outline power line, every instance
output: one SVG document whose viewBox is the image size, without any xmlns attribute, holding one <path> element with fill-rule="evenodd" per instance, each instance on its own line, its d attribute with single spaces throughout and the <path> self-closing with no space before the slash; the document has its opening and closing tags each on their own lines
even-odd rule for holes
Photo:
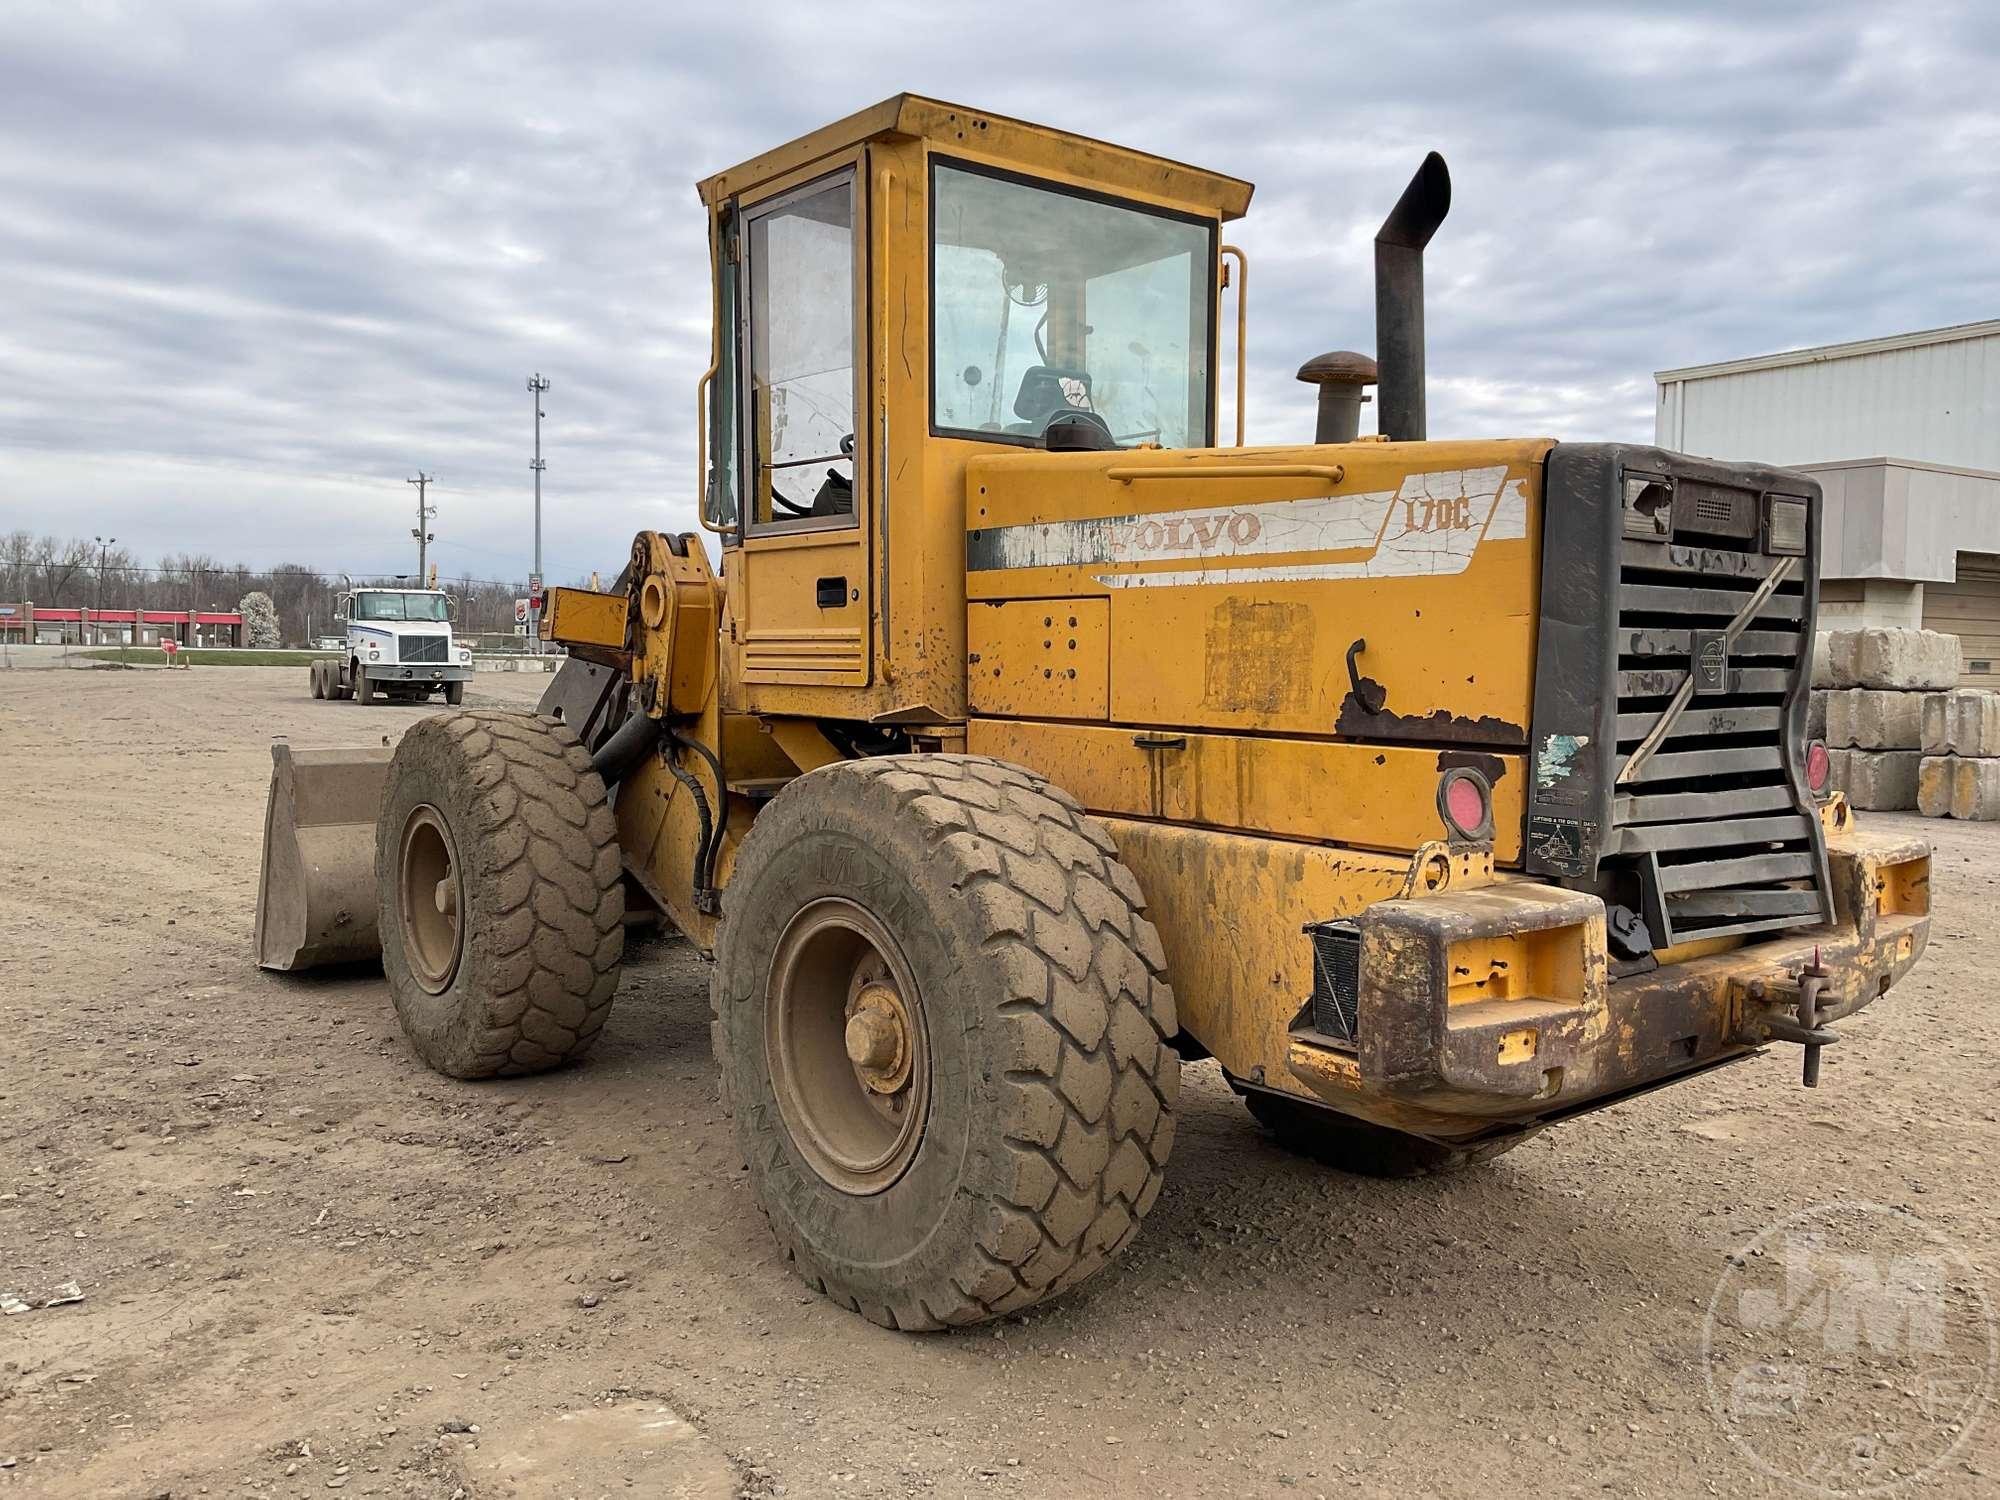
<svg viewBox="0 0 2000 1500">
<path fill-rule="evenodd" d="M 407 578 L 413 575 L 386 568 L 355 566 L 316 567 L 298 563 L 268 565 L 224 564 L 187 568 L 137 564 L 108 564 L 101 567 L 85 561 L 72 570 L 178 579 L 186 579 L 192 572 L 218 579 L 240 575 L 250 578 L 268 578 L 284 573 L 305 573 L 332 588 L 332 578 L 343 574 L 354 577 Z M 450 581 L 519 589 L 526 586 L 526 578 L 498 579 L 460 577 Z M 21 572 L 33 573 L 46 567 L 41 562 L 29 561 L 21 565 Z M 12 564 L 0 564 L 0 572 L 12 572 Z"/>
</svg>

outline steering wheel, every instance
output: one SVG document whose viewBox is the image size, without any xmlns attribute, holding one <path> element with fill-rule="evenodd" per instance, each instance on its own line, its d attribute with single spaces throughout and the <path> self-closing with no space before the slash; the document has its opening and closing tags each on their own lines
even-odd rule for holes
<svg viewBox="0 0 2000 1500">
<path fill-rule="evenodd" d="M 770 495 L 773 504 L 793 517 L 808 517 L 815 514 L 810 505 L 801 506 L 791 501 L 779 492 L 773 484 Z M 840 456 L 852 462 L 855 452 L 855 434 L 849 433 L 841 437 L 838 446 Z M 807 462 L 817 462 L 826 460 L 808 460 Z"/>
</svg>

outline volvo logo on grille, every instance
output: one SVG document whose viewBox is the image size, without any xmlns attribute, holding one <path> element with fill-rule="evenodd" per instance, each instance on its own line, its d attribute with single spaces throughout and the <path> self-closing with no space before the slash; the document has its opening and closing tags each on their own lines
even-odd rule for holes
<svg viewBox="0 0 2000 1500">
<path fill-rule="evenodd" d="M 1729 644 L 1724 632 L 1695 631 L 1693 635 L 1691 654 L 1695 693 L 1700 694 L 1719 694 L 1728 690 Z"/>
</svg>

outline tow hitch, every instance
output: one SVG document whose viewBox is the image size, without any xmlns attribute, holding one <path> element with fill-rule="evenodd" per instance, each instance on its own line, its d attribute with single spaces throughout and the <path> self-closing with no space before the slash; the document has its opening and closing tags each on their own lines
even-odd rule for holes
<svg viewBox="0 0 2000 1500">
<path fill-rule="evenodd" d="M 1813 959 L 1794 976 L 1753 980 L 1749 986 L 1739 1038 L 1756 1046 L 1773 1040 L 1797 1043 L 1803 1050 L 1802 1086 L 1809 1088 L 1819 1087 L 1821 1048 L 1838 1042 L 1838 1034 L 1822 1022 L 1837 1019 L 1834 1015 L 1822 1016 L 1821 997 L 1831 978 L 1831 972 L 1822 965 L 1820 951 L 1815 947 Z"/>
</svg>

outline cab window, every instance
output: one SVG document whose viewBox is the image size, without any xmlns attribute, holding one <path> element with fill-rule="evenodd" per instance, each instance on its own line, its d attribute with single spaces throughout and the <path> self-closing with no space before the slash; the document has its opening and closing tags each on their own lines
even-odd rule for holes
<svg viewBox="0 0 2000 1500">
<path fill-rule="evenodd" d="M 1088 446 L 1198 446 L 1210 443 L 1215 231 L 1213 223 L 940 160 L 932 171 L 932 428 L 938 433 L 1042 446 L 1053 423 L 1087 428 Z"/>
<path fill-rule="evenodd" d="M 716 372 L 710 393 L 707 444 L 708 471 L 705 477 L 704 516 L 718 530 L 734 533 L 738 520 L 739 429 L 737 420 L 738 380 L 739 280 L 737 256 L 731 247 L 740 244 L 739 221 L 733 210 L 723 212 L 718 227 L 718 281 L 716 315 L 718 330 Z"/>
<path fill-rule="evenodd" d="M 747 211 L 744 231 L 746 296 L 746 397 L 751 455 L 746 530 L 752 533 L 855 525 L 854 444 L 857 380 L 855 325 L 855 178 L 850 169 Z"/>
<path fill-rule="evenodd" d="M 442 594 L 381 591 L 364 591 L 355 594 L 352 617 L 356 620 L 449 622 L 448 602 Z"/>
</svg>

